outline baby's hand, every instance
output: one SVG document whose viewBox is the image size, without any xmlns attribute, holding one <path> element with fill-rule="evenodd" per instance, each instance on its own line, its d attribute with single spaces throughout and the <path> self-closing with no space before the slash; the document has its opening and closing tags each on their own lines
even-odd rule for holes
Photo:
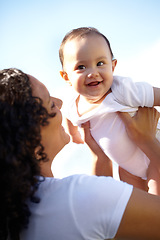
<svg viewBox="0 0 160 240">
<path fill-rule="evenodd" d="M 84 144 L 84 142 L 79 131 L 76 131 L 75 133 L 71 135 L 72 139 L 73 142 L 79 144 Z"/>
</svg>

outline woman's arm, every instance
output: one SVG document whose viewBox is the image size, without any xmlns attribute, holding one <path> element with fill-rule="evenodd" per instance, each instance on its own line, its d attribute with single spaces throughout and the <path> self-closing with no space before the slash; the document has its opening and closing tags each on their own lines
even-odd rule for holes
<svg viewBox="0 0 160 240">
<path fill-rule="evenodd" d="M 157 125 L 160 114 L 155 108 L 149 108 L 143 107 L 145 108 L 139 108 L 139 109 L 136 115 L 132 118 L 128 113 L 124 113 L 120 112 L 118 113 L 121 118 L 125 124 L 128 135 L 135 143 L 148 157 L 157 167 L 160 173 L 160 145 L 159 141 L 155 137 Z"/>
<path fill-rule="evenodd" d="M 93 161 L 92 174 L 99 176 L 113 176 L 112 169 L 112 163 L 111 161 L 103 151 L 97 143 L 93 138 L 90 131 L 90 123 L 88 122 L 85 123 L 80 126 L 83 128 L 84 132 L 84 140 L 90 149 L 93 157 Z"/>
<path fill-rule="evenodd" d="M 78 126 L 74 126 L 70 120 L 68 119 L 66 119 L 66 123 L 68 131 L 71 137 L 73 142 L 78 144 L 82 144 L 84 143 L 81 137 L 81 135 L 79 131 L 78 130 Z"/>
<path fill-rule="evenodd" d="M 136 188 L 134 188 L 132 194 L 128 203 L 116 235 L 116 239 L 134 239 L 138 240 L 147 239 L 160 239 L 160 196 L 152 195 L 146 192 Z M 119 115 L 124 122 L 127 132 L 129 136 L 147 155 L 147 156 L 159 166 L 160 164 L 160 143 L 156 140 L 155 135 L 156 128 L 159 117 L 159 113 L 153 108 L 139 108 L 138 112 L 134 118 L 131 118 L 128 113 L 119 113 Z M 89 127 L 86 123 L 84 130 L 85 136 L 85 140 L 89 146 L 95 156 L 102 158 L 104 157 L 103 152 L 98 145 L 90 135 Z"/>
<path fill-rule="evenodd" d="M 134 188 L 130 199 L 127 206 L 123 217 L 118 231 L 116 236 L 117 238 L 138 239 L 160 239 L 160 233 L 159 229 L 160 225 L 160 197 L 158 196 L 152 195 L 138 189 Z M 131 118 L 128 113 L 119 113 L 119 115 L 123 121 L 126 127 L 127 132 L 129 136 L 154 163 L 160 171 L 160 144 L 156 138 L 155 135 L 157 124 L 159 118 L 159 114 L 156 109 L 152 108 L 139 108 L 138 112 L 134 118 Z"/>
<path fill-rule="evenodd" d="M 160 106 L 160 88 L 153 87 L 154 95 L 154 106 Z"/>
<path fill-rule="evenodd" d="M 118 230 L 116 235 L 116 239 L 134 239 L 138 240 L 149 239 L 160 239 L 160 230 L 159 232 L 160 226 L 160 197 L 155 195 L 153 195 L 139 189 L 134 188 L 132 194 L 128 203 L 121 222 Z"/>
</svg>

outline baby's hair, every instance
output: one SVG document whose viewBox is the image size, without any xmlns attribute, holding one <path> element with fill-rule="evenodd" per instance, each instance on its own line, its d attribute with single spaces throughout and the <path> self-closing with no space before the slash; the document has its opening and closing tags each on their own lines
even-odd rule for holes
<svg viewBox="0 0 160 240">
<path fill-rule="evenodd" d="M 61 43 L 59 51 L 59 55 L 60 61 L 62 65 L 63 68 L 64 59 L 64 55 L 63 53 L 64 47 L 67 41 L 71 40 L 78 37 L 81 38 L 87 35 L 94 34 L 96 34 L 103 37 L 105 40 L 108 46 L 111 53 L 111 56 L 113 60 L 114 58 L 114 57 L 110 44 L 109 40 L 100 32 L 95 28 L 91 27 L 80 27 L 82 28 L 77 28 L 72 30 L 66 34 Z"/>
</svg>

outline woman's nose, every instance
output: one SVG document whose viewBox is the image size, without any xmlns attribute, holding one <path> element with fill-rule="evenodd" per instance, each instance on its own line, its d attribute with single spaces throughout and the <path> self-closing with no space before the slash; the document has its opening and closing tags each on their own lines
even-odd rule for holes
<svg viewBox="0 0 160 240">
<path fill-rule="evenodd" d="M 53 100 L 56 106 L 60 109 L 61 109 L 63 102 L 61 99 L 53 97 Z"/>
</svg>

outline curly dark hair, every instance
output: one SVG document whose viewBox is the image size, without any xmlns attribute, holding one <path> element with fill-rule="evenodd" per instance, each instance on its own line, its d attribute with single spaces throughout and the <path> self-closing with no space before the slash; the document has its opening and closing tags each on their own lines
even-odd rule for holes
<svg viewBox="0 0 160 240">
<path fill-rule="evenodd" d="M 38 177 L 40 174 L 40 170 L 38 161 L 48 161 L 47 156 L 44 151 L 44 148 L 41 143 L 40 127 L 48 124 L 48 119 L 51 117 L 47 111 L 42 105 L 41 99 L 32 96 L 32 90 L 28 76 L 20 70 L 13 68 L 0 70 L 0 187 L 1 191 L 0 204 L 0 240 L 7 239 L 18 240 L 20 231 L 28 225 L 30 215 L 30 211 L 26 201 L 28 198 L 37 203 L 41 200 L 34 195 L 40 182 Z"/>
</svg>

